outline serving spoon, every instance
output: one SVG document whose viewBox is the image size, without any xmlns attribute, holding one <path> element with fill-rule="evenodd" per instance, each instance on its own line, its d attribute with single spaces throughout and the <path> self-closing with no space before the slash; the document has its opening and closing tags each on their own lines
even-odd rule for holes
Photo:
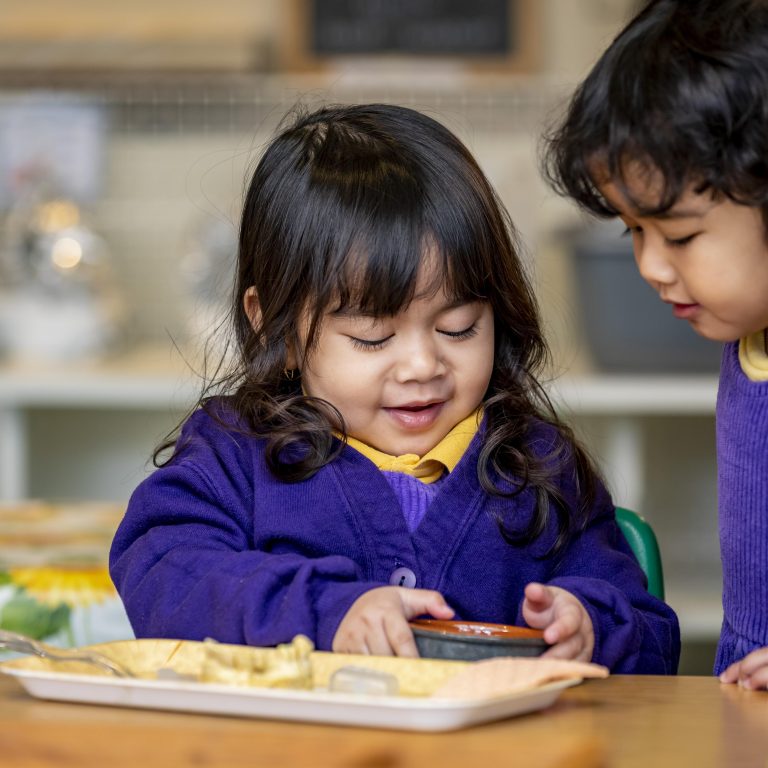
<svg viewBox="0 0 768 768">
<path fill-rule="evenodd" d="M 5 648 L 19 653 L 33 655 L 54 661 L 75 661 L 93 665 L 117 677 L 134 677 L 133 673 L 125 666 L 99 653 L 76 648 L 72 649 L 65 649 L 59 648 L 18 633 L 0 629 L 0 648 Z"/>
</svg>

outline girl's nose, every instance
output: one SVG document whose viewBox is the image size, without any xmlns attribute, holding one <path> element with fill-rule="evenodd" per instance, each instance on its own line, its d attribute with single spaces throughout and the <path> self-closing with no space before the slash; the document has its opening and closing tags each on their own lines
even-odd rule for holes
<svg viewBox="0 0 768 768">
<path fill-rule="evenodd" d="M 403 346 L 397 365 L 396 376 L 398 382 L 403 383 L 410 381 L 425 382 L 444 374 L 446 369 L 440 351 L 439 346 L 434 340 L 427 338 L 419 338 Z"/>
<path fill-rule="evenodd" d="M 651 242 L 646 238 L 641 242 L 635 241 L 634 246 L 635 259 L 641 276 L 650 284 L 655 287 L 672 284 L 676 278 L 676 273 L 673 265 L 668 257 L 665 246 L 661 243 Z"/>
</svg>

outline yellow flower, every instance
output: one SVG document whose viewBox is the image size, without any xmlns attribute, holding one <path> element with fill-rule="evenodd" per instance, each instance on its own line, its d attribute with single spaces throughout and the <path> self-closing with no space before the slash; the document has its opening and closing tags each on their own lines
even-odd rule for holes
<svg viewBox="0 0 768 768">
<path fill-rule="evenodd" d="M 24 567 L 10 568 L 8 572 L 12 582 L 25 589 L 27 593 L 41 603 L 50 606 L 56 606 L 64 603 L 70 606 L 85 606 L 103 601 L 116 595 L 116 591 L 109 576 L 108 569 L 104 565 L 84 566 L 74 566 L 58 565 L 56 566 Z"/>
</svg>

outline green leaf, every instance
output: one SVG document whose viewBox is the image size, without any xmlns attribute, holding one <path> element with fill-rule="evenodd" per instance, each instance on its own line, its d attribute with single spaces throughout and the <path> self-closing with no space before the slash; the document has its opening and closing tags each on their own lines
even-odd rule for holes
<svg viewBox="0 0 768 768">
<path fill-rule="evenodd" d="M 24 634 L 37 639 L 45 638 L 57 633 L 69 625 L 71 614 L 71 608 L 64 603 L 52 608 L 40 603 L 30 596 L 20 592 L 0 607 L 0 628 Z"/>
</svg>

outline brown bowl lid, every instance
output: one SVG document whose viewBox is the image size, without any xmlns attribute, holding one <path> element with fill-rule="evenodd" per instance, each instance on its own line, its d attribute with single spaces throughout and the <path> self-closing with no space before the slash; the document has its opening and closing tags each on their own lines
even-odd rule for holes
<svg viewBox="0 0 768 768">
<path fill-rule="evenodd" d="M 436 634 L 460 637 L 481 637 L 499 639 L 543 639 L 543 631 L 526 627 L 502 624 L 454 620 L 416 619 L 410 622 L 411 627 L 436 633 Z"/>
</svg>

